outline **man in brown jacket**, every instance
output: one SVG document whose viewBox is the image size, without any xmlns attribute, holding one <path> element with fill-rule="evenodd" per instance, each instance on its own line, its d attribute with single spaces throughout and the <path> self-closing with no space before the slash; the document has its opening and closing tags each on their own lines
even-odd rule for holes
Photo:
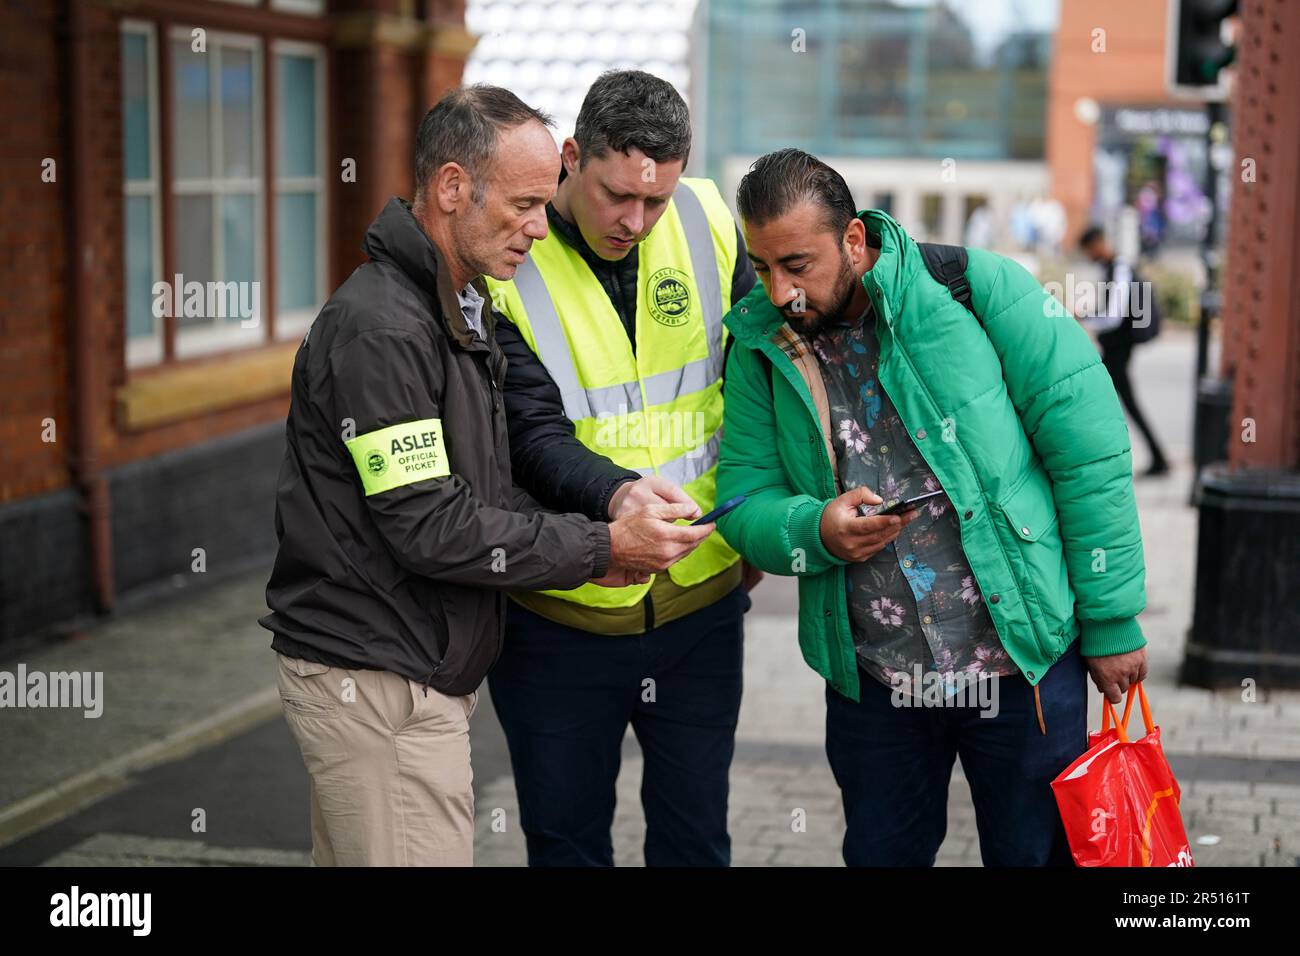
<svg viewBox="0 0 1300 956">
<path fill-rule="evenodd" d="M 266 596 L 271 612 L 259 622 L 274 632 L 283 707 L 311 777 L 313 860 L 320 865 L 471 864 L 474 813 L 467 725 L 483 678 L 501 651 L 504 589 L 572 588 L 586 581 L 619 585 L 645 579 L 691 551 L 714 527 L 672 524 L 699 514 L 692 504 L 658 504 L 609 524 L 546 510 L 512 482 L 501 386 L 505 368 L 480 276 L 510 279 L 532 243 L 547 234 L 545 207 L 555 190 L 560 160 L 545 117 L 500 88 L 473 87 L 452 91 L 427 114 L 417 134 L 415 203 L 392 198 L 371 227 L 362 246 L 371 259 L 356 270 L 325 305 L 297 352 L 276 510 L 279 550 Z"/>
</svg>

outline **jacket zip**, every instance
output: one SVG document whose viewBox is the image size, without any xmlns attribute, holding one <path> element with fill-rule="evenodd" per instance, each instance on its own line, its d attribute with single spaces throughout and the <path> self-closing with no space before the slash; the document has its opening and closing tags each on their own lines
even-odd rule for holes
<svg viewBox="0 0 1300 956">
<path fill-rule="evenodd" d="M 938 407 L 929 389 L 916 373 L 915 367 L 906 351 L 897 342 L 893 335 L 892 325 L 889 325 L 890 334 L 902 360 L 911 372 L 913 378 L 924 393 L 933 409 Z M 822 466 L 823 482 L 823 488 L 825 488 L 825 477 L 830 474 L 832 487 L 834 482 L 833 471 L 826 460 L 826 453 L 824 447 L 824 442 L 817 442 L 822 448 L 822 454 L 816 457 Z M 987 496 L 979 483 L 978 474 L 964 448 L 959 445 L 961 452 L 966 459 L 970 470 L 981 493 L 981 497 L 987 501 Z M 1038 723 L 1042 734 L 1046 734 L 1037 685 L 1035 683 L 1034 692 Z M 1011 572 L 1012 580 L 1017 580 L 1014 569 L 1011 565 L 1009 557 L 998 541 L 999 549 L 1002 550 L 1004 561 Z M 765 337 L 761 340 L 772 344 L 773 349 L 777 352 L 793 367 L 793 363 L 780 347 L 770 342 L 769 338 Z M 813 412 L 809 412 L 813 420 L 814 434 L 819 436 L 821 431 L 820 419 Z M 930 470 L 934 472 L 933 466 L 929 461 L 922 449 L 918 445 L 918 451 Z M 1032 628 L 1035 638 L 1035 643 L 1039 645 L 1039 651 L 1043 652 L 1043 648 L 1038 639 L 1037 628 Z M 871 302 L 876 309 L 878 316 L 882 312 L 875 298 Z M 905 421 L 904 424 L 910 438 L 912 431 Z M 773 356 L 768 355 L 769 362 L 775 367 Z M 808 411 L 809 399 L 804 401 L 805 410 Z M 834 497 L 834 491 L 833 487 L 829 490 L 831 497 Z M 766 351 L 760 347 L 759 352 Z M 901 421 L 902 415 L 900 410 L 899 415 Z M 796 376 L 800 377 L 796 369 Z M 782 374 L 786 374 L 783 369 Z"/>
<path fill-rule="evenodd" d="M 814 408 L 810 408 L 811 402 L 811 394 L 803 402 L 805 412 L 809 414 L 816 442 L 821 448 L 821 454 L 815 456 L 822 467 L 822 493 L 834 498 L 834 470 L 827 457 L 824 441 L 820 441 L 821 431 L 821 423 Z M 781 348 L 773 343 L 767 337 L 762 340 L 772 345 L 773 350 L 793 369 L 793 363 Z M 775 368 L 776 364 L 773 356 L 767 355 L 769 363 Z M 796 369 L 794 378 L 803 380 Z M 766 355 L 766 351 L 760 347 L 757 351 Z M 785 375 L 784 369 L 781 374 Z M 786 376 L 788 382 L 790 377 Z"/>
<path fill-rule="evenodd" d="M 426 677 L 423 682 L 423 696 L 427 697 L 428 690 L 432 680 L 443 665 L 444 661 L 440 660 L 434 667 Z"/>
<path fill-rule="evenodd" d="M 490 348 L 483 353 L 482 369 L 489 386 L 491 428 L 493 437 L 494 449 L 497 444 L 499 432 L 497 418 L 501 410 L 501 391 L 491 367 L 493 354 Z M 488 667 L 489 672 L 496 664 L 504 650 L 504 618 L 508 610 L 506 606 L 507 602 L 503 597 L 499 597 L 498 603 L 501 622 L 498 630 L 497 645 L 492 664 Z M 508 472 L 506 480 L 511 480 Z"/>
<path fill-rule="evenodd" d="M 890 336 L 894 343 L 894 347 L 898 352 L 910 371 L 913 379 L 924 393 L 931 407 L 937 410 L 938 406 L 933 396 L 925 382 L 923 382 L 917 374 L 914 366 L 906 350 L 899 345 L 893 332 L 892 325 L 890 325 Z M 988 500 L 988 496 L 980 482 L 978 473 L 965 448 L 959 441 L 956 444 L 967 462 L 969 470 L 980 492 L 980 496 L 985 504 Z M 1006 550 L 995 532 L 994 537 L 1003 556 L 1004 562 L 1010 573 L 1011 580 L 1016 582 L 1017 590 L 1021 590 L 1020 583 Z M 1038 628 L 1033 626 L 1033 620 L 1030 618 L 1031 629 L 1040 652 L 1045 654 L 1046 651 L 1038 637 Z M 934 472 L 933 464 L 931 465 L 923 450 L 917 445 L 918 451 L 926 462 L 928 467 Z M 1041 708 L 1039 708 L 1038 715 L 1040 728 L 1044 727 L 1041 712 Z M 1035 697 L 1036 705 L 1038 702 L 1037 685 L 1035 685 Z M 912 433 L 910 427 L 908 427 L 909 437 Z M 899 415 L 901 421 L 902 414 L 900 410 Z M 1045 729 L 1042 729 L 1042 733 L 1046 733 Z M 1028 610 L 1026 606 L 1026 613 L 1028 616 Z M 907 422 L 903 423 L 907 428 Z M 895 407 L 897 410 L 897 405 L 895 402 Z M 1029 583 L 1027 579 L 1026 584 Z M 1024 604 L 1023 597 L 1022 604 Z"/>
<path fill-rule="evenodd" d="M 493 423 L 494 433 L 496 427 L 495 416 L 500 412 L 500 389 L 494 374 L 488 366 L 491 356 L 485 359 L 485 369 L 490 387 L 490 391 L 493 419 Z"/>
<path fill-rule="evenodd" d="M 821 453 L 814 453 L 821 466 L 823 494 L 830 498 L 835 498 L 835 470 L 829 459 L 824 440 L 821 435 L 821 423 L 809 393 L 803 403 L 806 413 L 810 416 L 813 429 L 811 442 L 819 447 Z M 757 351 L 761 354 L 766 354 L 761 344 L 766 341 L 794 372 L 794 378 L 802 382 L 802 378 L 790 359 L 780 347 L 771 342 L 770 337 L 764 337 Z M 850 660 L 845 663 L 846 671 L 856 677 L 856 650 L 850 633 L 849 647 Z M 834 569 L 839 576 L 841 592 L 847 583 L 847 575 L 844 567 L 837 565 Z M 837 615 L 835 619 L 837 635 L 839 632 L 841 620 Z M 768 360 L 774 370 L 776 365 L 774 357 L 769 355 Z M 786 376 L 788 384 L 795 388 L 794 383 Z M 804 382 L 805 393 L 808 387 Z"/>
</svg>

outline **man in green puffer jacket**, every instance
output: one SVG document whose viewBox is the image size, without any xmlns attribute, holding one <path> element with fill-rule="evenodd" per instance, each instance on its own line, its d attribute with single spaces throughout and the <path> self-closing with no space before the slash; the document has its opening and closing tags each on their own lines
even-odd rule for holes
<svg viewBox="0 0 1300 956">
<path fill-rule="evenodd" d="M 1133 490 L 1129 436 L 1113 385 L 1087 335 L 1029 273 L 1012 261 L 978 249 L 969 251 L 970 312 L 927 271 L 920 248 L 891 217 L 875 210 L 857 213 L 844 178 L 811 155 L 790 148 L 760 158 L 742 180 L 736 197 L 748 249 L 761 281 L 724 319 L 735 338 L 726 371 L 726 404 L 717 498 L 748 497 L 718 524 L 722 534 L 752 565 L 800 578 L 799 642 L 806 661 L 827 680 L 827 752 L 846 806 L 844 857 L 849 865 L 931 865 L 944 836 L 949 775 L 957 755 L 970 782 L 985 865 L 1068 864 L 1070 857 L 1049 783 L 1086 745 L 1086 673 L 1113 702 L 1146 674 L 1145 640 L 1135 617 L 1145 606 L 1142 545 Z M 933 490 L 943 492 L 897 517 L 870 513 Z"/>
</svg>

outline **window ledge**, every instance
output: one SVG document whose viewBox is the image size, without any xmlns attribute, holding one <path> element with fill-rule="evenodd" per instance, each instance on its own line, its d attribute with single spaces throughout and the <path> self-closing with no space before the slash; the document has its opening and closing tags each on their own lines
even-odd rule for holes
<svg viewBox="0 0 1300 956">
<path fill-rule="evenodd" d="M 115 397 L 119 427 L 127 431 L 137 431 L 192 418 L 288 393 L 294 360 L 299 343 L 295 341 L 200 363 L 138 374 L 117 390 Z"/>
</svg>

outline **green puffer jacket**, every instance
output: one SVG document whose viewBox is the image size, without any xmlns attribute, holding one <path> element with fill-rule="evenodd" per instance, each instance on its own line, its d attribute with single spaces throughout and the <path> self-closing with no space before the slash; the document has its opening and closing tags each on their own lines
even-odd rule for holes
<svg viewBox="0 0 1300 956">
<path fill-rule="evenodd" d="M 963 548 L 1006 650 L 1031 684 L 1037 684 L 1078 635 L 1085 657 L 1131 652 L 1146 644 L 1135 617 L 1145 606 L 1143 550 L 1133 488 L 1129 434 L 1113 384 L 1087 334 L 1023 267 L 1004 257 L 972 248 L 967 273 L 978 321 L 928 274 L 917 245 L 892 218 L 872 209 L 858 216 L 881 245 L 879 260 L 862 280 L 878 318 L 878 379 L 959 515 Z M 771 304 L 761 283 L 724 318 L 735 339 L 726 370 L 724 433 L 718 472 L 718 501 L 744 494 L 749 500 L 718 522 L 723 537 L 750 562 L 768 572 L 800 576 L 799 642 L 806 662 L 845 696 L 858 699 L 858 673 L 846 602 L 845 563 L 825 549 L 818 528 L 824 506 L 839 493 L 825 391 L 816 360 Z"/>
</svg>

